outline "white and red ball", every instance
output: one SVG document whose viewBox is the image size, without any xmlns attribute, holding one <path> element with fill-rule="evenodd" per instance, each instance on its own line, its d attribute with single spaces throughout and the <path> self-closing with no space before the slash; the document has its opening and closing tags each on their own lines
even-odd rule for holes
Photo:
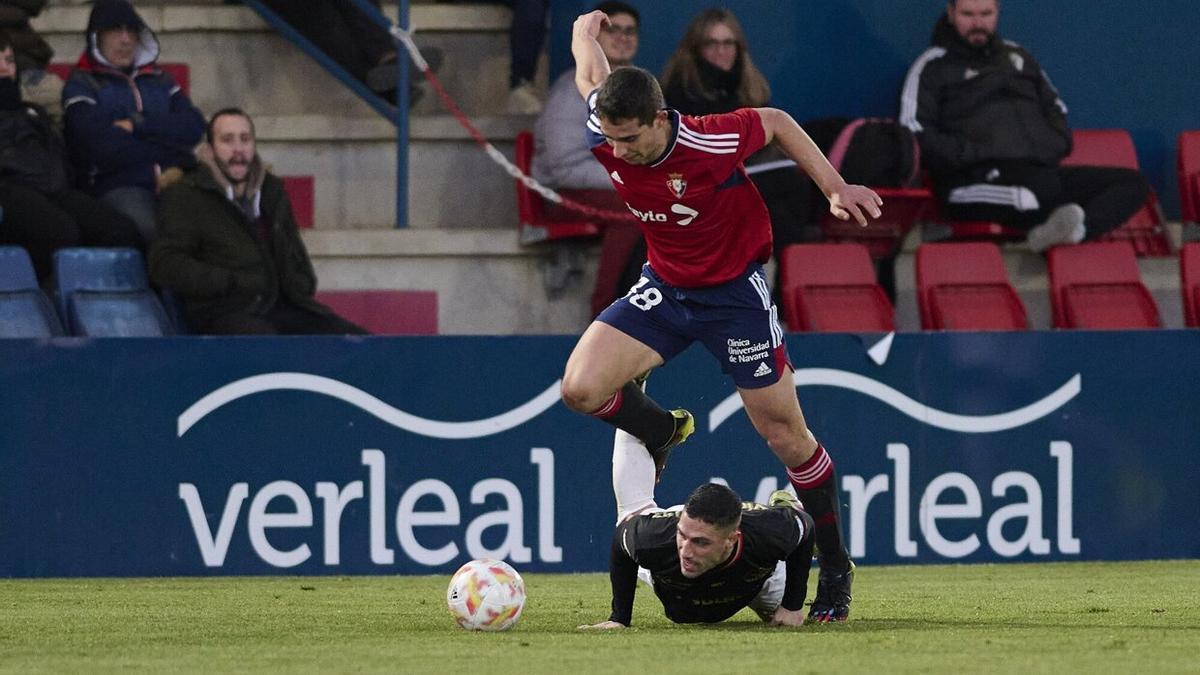
<svg viewBox="0 0 1200 675">
<path fill-rule="evenodd" d="M 459 625 L 467 630 L 501 631 L 512 627 L 520 618 L 526 598 L 524 582 L 519 574 L 507 563 L 492 559 L 477 559 L 464 564 L 452 577 L 447 592 L 447 603 L 450 611 Z"/>
</svg>

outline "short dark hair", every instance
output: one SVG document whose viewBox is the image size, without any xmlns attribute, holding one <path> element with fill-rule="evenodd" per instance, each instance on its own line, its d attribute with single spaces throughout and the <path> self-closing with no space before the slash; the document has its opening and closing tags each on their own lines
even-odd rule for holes
<svg viewBox="0 0 1200 675">
<path fill-rule="evenodd" d="M 626 3 L 615 0 L 608 0 L 598 4 L 593 11 L 598 10 L 603 12 L 610 17 L 616 14 L 626 14 L 632 17 L 636 23 L 640 24 L 640 14 L 635 8 Z"/>
<path fill-rule="evenodd" d="M 654 75 L 644 69 L 632 66 L 619 67 L 607 77 L 599 89 L 595 108 L 599 117 L 615 122 L 634 119 L 645 125 L 651 124 L 657 113 L 665 107 L 664 99 L 660 85 Z"/>
<path fill-rule="evenodd" d="M 213 141 L 213 137 L 215 122 L 220 118 L 224 116 L 239 116 L 244 118 L 249 122 L 252 135 L 256 136 L 255 128 L 253 120 L 245 111 L 237 107 L 228 107 L 217 111 L 211 117 L 208 122 L 205 133 L 207 142 L 211 145 Z"/>
<path fill-rule="evenodd" d="M 742 500 L 735 491 L 724 485 L 709 482 L 696 488 L 689 497 L 684 508 L 686 514 L 691 518 L 700 520 L 722 529 L 730 529 L 739 525 L 742 509 Z"/>
<path fill-rule="evenodd" d="M 11 38 L 7 30 L 0 29 L 0 52 L 13 46 Z M 15 47 L 14 50 L 15 53 Z"/>
</svg>

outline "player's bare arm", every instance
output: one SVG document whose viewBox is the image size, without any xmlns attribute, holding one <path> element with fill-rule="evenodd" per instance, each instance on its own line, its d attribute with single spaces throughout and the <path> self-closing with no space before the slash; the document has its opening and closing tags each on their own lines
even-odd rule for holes
<svg viewBox="0 0 1200 675">
<path fill-rule="evenodd" d="M 758 108 L 757 111 L 762 121 L 767 143 L 775 139 L 786 156 L 794 160 L 805 173 L 812 178 L 830 202 L 830 211 L 836 217 L 842 220 L 853 218 L 862 226 L 867 226 L 867 217 L 878 218 L 881 214 L 882 199 L 873 191 L 865 186 L 848 184 L 832 166 L 816 144 L 789 114 L 776 108 Z"/>
<path fill-rule="evenodd" d="M 589 13 L 579 16 L 574 23 L 571 49 L 576 65 L 575 81 L 580 94 L 585 98 L 607 78 L 611 71 L 607 58 L 597 40 L 599 34 L 603 27 L 609 24 L 608 16 L 600 10 L 595 10 Z"/>
</svg>

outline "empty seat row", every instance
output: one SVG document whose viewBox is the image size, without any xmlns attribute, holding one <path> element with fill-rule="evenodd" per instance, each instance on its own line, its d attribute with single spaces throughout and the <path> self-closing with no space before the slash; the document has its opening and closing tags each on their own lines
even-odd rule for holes
<svg viewBox="0 0 1200 675">
<path fill-rule="evenodd" d="M 188 333 L 179 302 L 169 291 L 163 290 L 161 296 L 148 286 L 142 255 L 135 249 L 95 248 L 66 248 L 56 252 L 54 260 L 54 302 L 39 286 L 27 252 L 22 247 L 4 246 L 0 248 L 0 338 L 44 338 L 68 335 L 98 337 L 148 337 Z M 433 335 L 438 333 L 438 304 L 436 291 L 379 289 L 318 291 L 316 299 L 346 318 L 379 335 Z"/>
<path fill-rule="evenodd" d="M 799 244 L 786 247 L 780 259 L 781 290 L 785 321 L 791 331 L 872 332 L 894 330 L 894 311 L 877 282 L 867 248 L 857 243 Z M 1023 330 L 1029 328 L 1026 311 L 1010 281 L 997 245 L 986 242 L 958 242 L 921 245 L 916 254 L 917 299 L 923 330 Z M 1141 281 L 1133 246 L 1129 242 L 1115 241 L 1056 247 L 1048 251 L 1047 262 L 1054 328 L 1129 329 L 1161 327 L 1161 318 L 1151 295 Z M 1187 244 L 1180 253 L 1181 286 L 1186 325 L 1200 328 L 1200 242 Z"/>
<path fill-rule="evenodd" d="M 174 334 L 176 328 L 159 297 L 149 286 L 141 253 L 135 249 L 115 248 L 63 248 L 54 255 L 55 303 L 51 302 L 38 285 L 28 254 L 22 247 L 0 247 L 0 337 L 40 338 L 67 335 L 98 337 L 148 337 Z"/>
</svg>

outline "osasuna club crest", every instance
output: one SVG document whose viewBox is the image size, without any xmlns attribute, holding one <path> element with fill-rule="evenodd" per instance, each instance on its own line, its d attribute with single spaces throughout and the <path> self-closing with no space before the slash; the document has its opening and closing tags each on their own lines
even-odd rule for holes
<svg viewBox="0 0 1200 675">
<path fill-rule="evenodd" d="M 676 197 L 681 199 L 687 187 L 687 182 L 681 173 L 670 173 L 666 184 Z"/>
</svg>

